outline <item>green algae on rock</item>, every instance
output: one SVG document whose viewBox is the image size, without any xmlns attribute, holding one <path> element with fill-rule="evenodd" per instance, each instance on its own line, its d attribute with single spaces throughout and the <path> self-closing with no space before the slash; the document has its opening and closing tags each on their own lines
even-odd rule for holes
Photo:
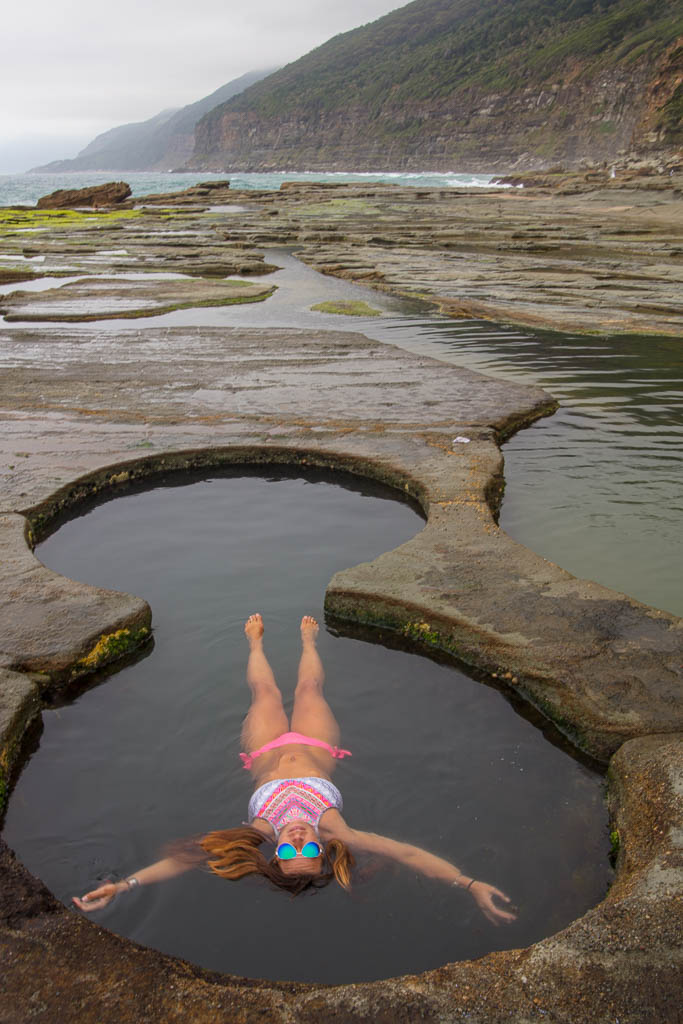
<svg viewBox="0 0 683 1024">
<path fill-rule="evenodd" d="M 74 227 L 95 229 L 109 226 L 121 221 L 128 221 L 141 217 L 141 211 L 130 209 L 107 211 L 98 210 L 93 212 L 67 209 L 62 210 L 15 208 L 0 208 L 0 236 L 46 229 L 61 231 Z"/>
<path fill-rule="evenodd" d="M 74 665 L 71 675 L 73 679 L 79 678 L 83 675 L 93 672 L 115 661 L 119 660 L 138 648 L 150 638 L 150 629 L 145 625 L 137 629 L 123 628 L 109 634 L 102 635 L 92 649 Z"/>
<path fill-rule="evenodd" d="M 37 684 L 23 674 L 12 672 L 0 667 L 0 819 L 3 813 L 8 794 L 13 771 L 19 761 L 23 737 L 31 724 L 39 714 L 40 704 Z"/>
<path fill-rule="evenodd" d="M 380 311 L 376 310 L 364 301 L 330 301 L 322 302 L 312 306 L 311 310 L 333 315 L 341 315 L 361 317 L 365 317 L 370 316 L 374 317 L 382 315 Z"/>
</svg>

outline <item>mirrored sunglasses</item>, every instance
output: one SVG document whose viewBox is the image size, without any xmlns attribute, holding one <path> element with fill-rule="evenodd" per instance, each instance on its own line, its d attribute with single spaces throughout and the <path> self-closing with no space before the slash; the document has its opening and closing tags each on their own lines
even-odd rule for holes
<svg viewBox="0 0 683 1024">
<path fill-rule="evenodd" d="M 285 842 L 278 845 L 275 852 L 278 859 L 285 860 L 290 860 L 300 855 L 306 858 L 316 858 L 322 853 L 322 849 L 319 843 L 312 841 L 308 841 L 304 845 L 299 853 L 291 843 Z"/>
</svg>

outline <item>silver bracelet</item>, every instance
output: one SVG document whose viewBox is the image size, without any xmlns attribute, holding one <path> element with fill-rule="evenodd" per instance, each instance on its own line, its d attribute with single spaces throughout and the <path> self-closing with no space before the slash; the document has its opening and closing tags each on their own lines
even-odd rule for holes
<svg viewBox="0 0 683 1024">
<path fill-rule="evenodd" d="M 138 879 L 134 876 L 131 876 L 125 879 L 126 883 L 128 885 L 129 891 L 139 886 L 140 884 Z"/>
<path fill-rule="evenodd" d="M 473 878 L 465 887 L 460 886 L 458 879 L 452 883 L 452 887 L 463 888 L 465 892 L 469 891 L 472 885 L 475 884 L 476 879 Z"/>
</svg>

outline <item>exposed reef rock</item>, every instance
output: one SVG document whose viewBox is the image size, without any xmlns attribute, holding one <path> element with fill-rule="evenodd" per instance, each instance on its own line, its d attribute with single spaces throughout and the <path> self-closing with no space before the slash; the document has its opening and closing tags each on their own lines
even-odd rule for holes
<svg viewBox="0 0 683 1024">
<path fill-rule="evenodd" d="M 105 207 L 118 205 L 130 197 L 132 193 L 129 185 L 124 182 L 112 182 L 96 186 L 87 187 L 76 190 L 58 190 L 39 199 L 36 205 L 38 209 L 57 209 L 87 207 Z"/>
<path fill-rule="evenodd" d="M 683 174 L 672 166 L 666 174 L 644 164 L 610 176 L 610 171 L 531 175 L 531 186 L 504 189 L 410 188 L 378 184 L 339 184 L 332 187 L 306 182 L 290 182 L 276 193 L 224 192 L 248 209 L 227 222 L 222 237 L 233 247 L 295 245 L 298 257 L 317 270 L 400 296 L 427 300 L 448 316 L 484 318 L 542 328 L 597 333 L 683 335 Z"/>
<path fill-rule="evenodd" d="M 179 193 L 139 197 L 106 214 L 8 210 L 0 220 L 0 236 L 7 259 L 21 259 L 27 279 L 36 274 L 32 260 L 42 257 L 41 274 L 88 274 L 107 266 L 121 272 L 174 272 L 203 277 L 268 273 L 273 268 L 256 249 L 294 245 L 298 256 L 315 269 L 403 297 L 422 299 L 452 317 L 478 317 L 542 328 L 597 333 L 683 335 L 683 173 L 672 164 L 664 174 L 646 163 L 619 171 L 537 173 L 521 180 L 524 187 L 502 189 L 410 188 L 377 184 L 322 184 L 291 181 L 278 192 L 236 191 L 225 181 L 205 182 Z M 23 228 L 52 228 L 26 236 Z M 39 219 L 66 216 L 63 224 Z"/>
<path fill-rule="evenodd" d="M 75 282 L 39 292 L 23 292 L 19 290 L 6 297 L 0 297 L 0 311 L 4 312 L 6 322 L 82 322 L 110 319 L 134 319 L 158 315 L 182 308 L 218 306 L 263 300 L 273 292 L 273 286 L 230 280 L 204 280 L 196 278 L 166 280 L 147 274 L 143 280 L 123 280 L 119 278 L 98 278 L 96 282 L 86 277 Z"/>
<path fill-rule="evenodd" d="M 115 658 L 132 643 L 126 644 L 124 635 L 117 644 L 110 638 L 124 630 L 128 639 L 135 635 L 138 643 L 148 636 L 151 617 L 149 606 L 143 599 L 73 581 L 48 569 L 33 556 L 25 541 L 26 520 L 20 515 L 0 515 L 0 548 L 6 580 L 10 572 L 21 586 L 16 590 L 0 589 L 0 609 L 2 616 L 2 630 L 0 636 L 0 666 L 16 671 L 47 674 L 42 681 L 59 687 Z M 107 629 L 100 628 L 104 617 L 107 621 Z"/>
</svg>

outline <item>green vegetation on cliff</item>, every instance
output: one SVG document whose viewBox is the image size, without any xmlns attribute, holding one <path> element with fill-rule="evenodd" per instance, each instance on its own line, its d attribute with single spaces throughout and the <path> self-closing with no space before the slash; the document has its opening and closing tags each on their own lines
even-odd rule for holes
<svg viewBox="0 0 683 1024">
<path fill-rule="evenodd" d="M 677 0 L 572 0 L 558 5 L 557 0 L 417 0 L 373 23 L 340 35 L 206 115 L 206 121 L 219 116 L 222 109 L 255 111 L 267 115 L 286 113 L 293 108 L 329 109 L 341 104 L 389 103 L 393 108 L 413 100 L 437 100 L 474 85 L 500 91 L 545 81 L 567 60 L 584 61 L 599 57 L 603 64 L 614 64 L 637 51 L 660 52 L 683 32 L 683 14 Z"/>
<path fill-rule="evenodd" d="M 208 113 L 196 126 L 195 162 L 211 155 L 241 155 L 276 146 L 282 155 L 306 155 L 327 130 L 331 151 L 340 151 L 339 124 L 359 126 L 362 134 L 370 123 L 377 138 L 397 144 L 390 152 L 399 152 L 432 137 L 440 145 L 459 123 L 490 114 L 485 98 L 515 97 L 519 110 L 534 92 L 523 113 L 532 115 L 536 97 L 546 89 L 573 91 L 579 121 L 604 121 L 593 133 L 599 140 L 617 131 L 609 126 L 611 115 L 586 108 L 586 96 L 597 76 L 615 75 L 624 96 L 620 114 L 625 128 L 614 144 L 622 146 L 635 126 L 629 82 L 645 117 L 648 88 L 683 30 L 683 10 L 677 0 L 465 0 L 417 0 L 379 20 L 338 36 Z M 646 126 L 669 135 L 679 129 L 679 106 L 666 87 L 655 108 L 668 103 L 666 112 Z M 259 138 L 259 126 L 287 122 L 286 136 Z M 241 123 L 255 129 L 251 138 L 237 139 Z M 571 102 L 567 102 L 566 130 L 573 130 Z M 533 127 L 543 127 L 543 105 Z M 667 58 L 673 72 L 675 53 Z M 477 126 L 471 125 L 476 146 Z M 558 121 L 552 132 L 562 130 Z"/>
</svg>

